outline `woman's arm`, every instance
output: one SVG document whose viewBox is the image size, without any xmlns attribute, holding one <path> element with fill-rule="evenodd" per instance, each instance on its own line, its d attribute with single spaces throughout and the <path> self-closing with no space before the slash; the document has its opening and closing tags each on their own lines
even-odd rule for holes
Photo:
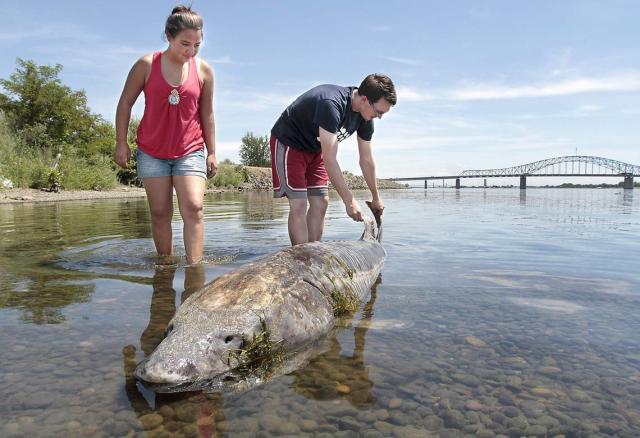
<svg viewBox="0 0 640 438">
<path fill-rule="evenodd" d="M 121 168 L 127 168 L 127 163 L 131 156 L 131 151 L 127 139 L 128 130 L 131 114 L 131 110 L 141 92 L 144 88 L 145 82 L 151 67 L 151 61 L 152 55 L 145 55 L 136 62 L 130 71 L 127 78 L 120 98 L 117 106 L 116 117 L 116 144 L 114 156 L 114 160 Z"/>
<path fill-rule="evenodd" d="M 214 88 L 214 74 L 213 70 L 203 59 L 200 63 L 200 76 L 202 79 L 202 85 L 199 108 L 200 112 L 201 125 L 204 139 L 207 149 L 207 176 L 210 178 L 216 175 L 218 165 L 216 157 L 215 128 L 215 120 L 213 104 Z"/>
</svg>

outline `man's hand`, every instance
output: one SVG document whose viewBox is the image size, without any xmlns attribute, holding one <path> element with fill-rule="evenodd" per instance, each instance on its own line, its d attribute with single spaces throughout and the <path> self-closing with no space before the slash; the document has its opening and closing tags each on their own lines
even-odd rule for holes
<svg viewBox="0 0 640 438">
<path fill-rule="evenodd" d="M 114 160 L 117 165 L 124 169 L 128 169 L 128 162 L 131 158 L 131 150 L 127 142 L 121 142 L 116 144 L 114 156 Z"/>
<path fill-rule="evenodd" d="M 370 208 L 374 214 L 382 215 L 384 208 L 384 204 L 381 199 L 377 198 L 379 199 L 374 199 L 369 203 L 368 204 Z"/>
<path fill-rule="evenodd" d="M 211 154 L 207 155 L 206 163 L 207 171 L 207 178 L 212 178 L 216 175 L 218 166 L 217 160 L 215 154 Z"/>
<path fill-rule="evenodd" d="M 362 212 L 358 203 L 355 199 L 352 199 L 349 203 L 345 203 L 346 211 L 348 216 L 352 218 L 355 221 L 359 221 L 357 222 L 363 221 L 363 216 Z"/>
</svg>

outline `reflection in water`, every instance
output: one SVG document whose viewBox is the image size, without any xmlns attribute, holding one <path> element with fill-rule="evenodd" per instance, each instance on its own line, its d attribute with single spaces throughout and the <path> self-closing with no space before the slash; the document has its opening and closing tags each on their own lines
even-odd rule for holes
<svg viewBox="0 0 640 438">
<path fill-rule="evenodd" d="M 624 191 L 623 189 L 622 200 L 622 204 L 624 208 L 623 213 L 626 214 L 631 214 L 632 210 L 633 202 L 633 194 L 634 190 L 632 189 L 625 189 Z"/>
<path fill-rule="evenodd" d="M 0 206 L 1 231 L 0 248 L 0 307 L 20 309 L 22 321 L 40 324 L 60 323 L 66 320 L 64 309 L 69 305 L 89 302 L 95 290 L 94 276 L 81 269 L 59 269 L 59 254 L 68 249 L 86 245 L 86 242 L 104 240 L 100 236 L 134 237 L 144 231 L 134 227 L 128 227 L 129 224 L 148 223 L 148 219 L 140 220 L 140 214 L 147 214 L 144 202 L 103 201 L 98 204 L 87 203 L 8 204 Z"/>
<path fill-rule="evenodd" d="M 373 313 L 373 308 L 377 294 L 377 288 L 381 281 L 380 276 L 372 287 L 370 300 L 364 305 L 363 315 L 359 323 L 354 329 L 354 347 L 353 354 L 349 356 L 341 354 L 342 348 L 336 336 L 343 330 L 334 330 L 328 341 L 329 348 L 327 352 L 311 360 L 307 366 L 292 373 L 295 379 L 292 387 L 298 393 L 308 398 L 319 400 L 330 400 L 342 398 L 349 401 L 354 407 L 363 408 L 373 405 L 376 400 L 372 393 L 374 383 L 369 377 L 369 369 L 364 362 L 365 338 Z"/>
<path fill-rule="evenodd" d="M 224 421 L 223 410 L 223 395 L 217 394 L 180 393 L 170 394 L 151 393 L 152 403 L 148 401 L 133 375 L 137 363 L 136 349 L 132 344 L 122 348 L 126 395 L 144 430 L 154 429 L 154 432 L 161 432 L 158 428 L 170 433 L 179 433 L 188 436 L 215 437 L 223 432 L 216 426 Z M 176 290 L 172 287 L 177 266 L 157 266 L 153 279 L 153 291 L 150 307 L 149 322 L 140 339 L 140 346 L 145 355 L 150 355 L 164 337 L 164 332 L 176 309 L 175 302 Z M 185 268 L 184 290 L 181 296 L 181 302 L 185 301 L 189 296 L 204 285 L 205 278 L 203 265 L 192 265 Z"/>
<path fill-rule="evenodd" d="M 143 429 L 159 433 L 165 432 L 168 436 L 179 433 L 183 436 L 215 437 L 223 435 L 220 426 L 224 421 L 224 402 L 222 394 L 201 394 L 191 393 L 153 394 L 152 404 L 146 399 L 137 384 L 133 375 L 136 364 L 136 351 L 134 346 L 129 345 L 123 348 L 123 368 L 125 379 L 125 391 L 128 399 Z"/>
<path fill-rule="evenodd" d="M 65 321 L 63 309 L 71 304 L 88 302 L 95 289 L 95 285 L 91 283 L 82 281 L 83 276 L 71 273 L 65 274 L 43 267 L 32 267 L 24 266 L 19 271 L 0 275 L 0 307 L 13 308 L 20 310 L 20 317 L 22 321 L 38 324 L 56 324 Z"/>
<path fill-rule="evenodd" d="M 525 189 L 520 189 L 519 198 L 521 207 L 522 206 L 526 206 L 527 190 Z"/>
<path fill-rule="evenodd" d="M 140 339 L 140 344 L 145 355 L 150 355 L 164 337 L 165 330 L 176 311 L 175 298 L 176 292 L 173 287 L 173 281 L 177 267 L 173 265 L 161 266 L 163 265 L 157 265 L 153 279 L 153 290 L 150 307 L 149 323 L 143 332 Z M 181 304 L 193 293 L 204 286 L 205 278 L 204 267 L 200 264 L 185 267 L 184 290 L 181 296 Z"/>
<path fill-rule="evenodd" d="M 243 211 L 245 220 L 254 221 L 263 221 L 261 225 L 268 225 L 268 222 L 264 222 L 265 221 L 271 221 L 285 217 L 286 213 L 286 209 L 283 208 L 283 204 L 274 202 L 266 203 L 264 201 L 265 192 L 249 192 L 243 200 Z M 271 196 L 271 192 L 269 191 L 266 196 Z"/>
<path fill-rule="evenodd" d="M 153 277 L 153 291 L 151 299 L 149 315 L 149 322 L 140 339 L 140 345 L 143 352 L 147 355 L 151 354 L 164 337 L 164 331 L 174 314 L 176 309 L 175 302 L 175 291 L 173 288 L 173 282 L 176 269 L 176 266 L 168 266 L 164 267 L 158 266 Z"/>
</svg>

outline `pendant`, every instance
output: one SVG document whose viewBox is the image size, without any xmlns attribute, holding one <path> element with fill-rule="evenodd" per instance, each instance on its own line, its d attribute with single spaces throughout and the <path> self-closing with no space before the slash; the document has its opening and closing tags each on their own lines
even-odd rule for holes
<svg viewBox="0 0 640 438">
<path fill-rule="evenodd" d="M 180 101 L 180 96 L 177 90 L 178 89 L 173 89 L 170 93 L 168 97 L 169 104 L 172 105 L 178 105 Z"/>
</svg>

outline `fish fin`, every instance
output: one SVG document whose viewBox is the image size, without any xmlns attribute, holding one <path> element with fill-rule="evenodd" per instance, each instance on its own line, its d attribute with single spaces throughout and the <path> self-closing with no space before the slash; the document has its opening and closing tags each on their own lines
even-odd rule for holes
<svg viewBox="0 0 640 438">
<path fill-rule="evenodd" d="M 382 218 L 383 210 L 375 209 L 375 211 L 372 205 L 371 201 L 365 201 L 367 205 L 371 210 L 373 214 L 375 220 L 377 231 L 377 234 L 375 229 L 371 235 L 373 240 L 381 242 L 382 238 Z M 363 235 L 363 241 L 367 230 L 365 224 L 365 232 Z"/>
</svg>

